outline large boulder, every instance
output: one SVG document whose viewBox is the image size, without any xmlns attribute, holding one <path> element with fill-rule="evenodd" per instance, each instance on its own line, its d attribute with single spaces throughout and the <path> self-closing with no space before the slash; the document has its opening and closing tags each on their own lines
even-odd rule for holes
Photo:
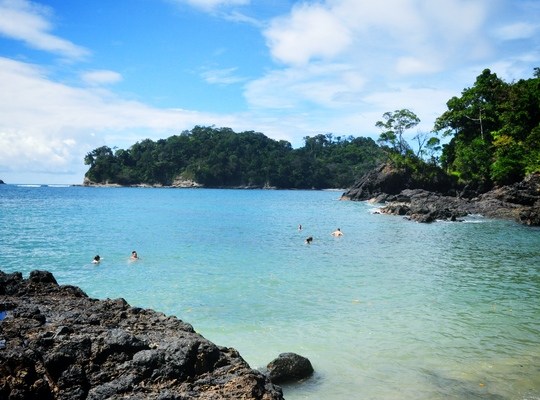
<svg viewBox="0 0 540 400">
<path fill-rule="evenodd" d="M 410 168 L 406 167 L 396 167 L 389 163 L 383 164 L 368 172 L 361 178 L 346 192 L 342 196 L 342 200 L 357 200 L 357 201 L 378 199 L 379 200 L 385 200 L 387 196 L 397 195 L 404 190 L 411 189 L 421 189 L 448 194 L 456 191 L 456 184 L 443 171 L 435 166 L 423 165 L 424 171 L 414 171 Z"/>
<path fill-rule="evenodd" d="M 192 326 L 176 318 L 151 310 L 132 307 L 123 299 L 109 300 L 90 299 L 79 287 L 58 285 L 53 275 L 45 271 L 35 271 L 25 280 L 20 273 L 6 274 L 0 271 L 0 353 L 0 399 L 127 399 L 236 399 L 279 400 L 283 398 L 281 389 L 273 384 L 264 374 L 249 367 L 236 350 L 215 345 L 194 331 Z"/>
<path fill-rule="evenodd" d="M 314 371 L 310 361 L 304 357 L 294 353 L 283 353 L 267 365 L 267 373 L 270 379 L 274 383 L 281 383 L 285 382 L 296 381 L 310 377 Z"/>
<path fill-rule="evenodd" d="M 397 194 L 409 186 L 410 175 L 405 170 L 393 168 L 388 164 L 383 164 L 378 167 L 368 172 L 360 179 L 346 192 L 342 195 L 342 199 L 359 201 L 372 199 L 383 194 Z"/>
</svg>

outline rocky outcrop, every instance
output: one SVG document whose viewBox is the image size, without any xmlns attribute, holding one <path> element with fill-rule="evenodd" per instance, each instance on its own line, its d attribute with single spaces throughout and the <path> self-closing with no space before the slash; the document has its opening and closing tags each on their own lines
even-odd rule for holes
<svg viewBox="0 0 540 400">
<path fill-rule="evenodd" d="M 143 183 L 139 184 L 123 185 L 115 183 L 108 183 L 110 182 L 100 183 L 89 180 L 86 176 L 83 181 L 83 186 L 96 187 L 131 187 L 154 188 L 201 188 L 205 186 L 190 179 L 186 179 L 180 176 L 174 179 L 170 186 L 166 186 L 161 184 L 147 184 Z"/>
<path fill-rule="evenodd" d="M 360 201 L 373 199 L 380 196 L 395 195 L 406 189 L 422 189 L 442 193 L 446 193 L 450 191 L 454 191 L 454 185 L 447 176 L 433 169 L 429 180 L 416 176 L 408 170 L 403 168 L 396 168 L 388 164 L 383 164 L 378 167 L 368 172 L 351 187 L 342 197 L 343 199 Z"/>
<path fill-rule="evenodd" d="M 294 353 L 282 353 L 274 360 L 267 365 L 267 373 L 271 381 L 275 383 L 283 383 L 296 381 L 310 377 L 313 374 L 314 370 L 309 359 Z"/>
<path fill-rule="evenodd" d="M 5 184 L 5 182 L 4 181 L 0 179 L 0 184 Z"/>
<path fill-rule="evenodd" d="M 375 203 L 382 203 L 381 213 L 401 215 L 418 222 L 432 222 L 438 220 L 450 220 L 455 221 L 469 214 L 479 214 L 492 218 L 511 219 L 532 226 L 540 226 L 540 173 L 531 174 L 521 182 L 511 185 L 498 187 L 481 194 L 466 188 L 458 191 L 455 186 L 449 185 L 442 192 L 432 191 L 422 187 L 413 187 L 420 182 L 412 183 L 404 171 L 396 172 L 388 167 L 381 167 L 366 175 L 352 188 L 341 196 L 343 200 L 368 200 Z"/>
<path fill-rule="evenodd" d="M 177 177 L 176 177 L 171 186 L 177 188 L 199 188 L 203 187 L 203 185 L 193 180 L 185 178 L 179 176 Z"/>
<path fill-rule="evenodd" d="M 35 271 L 25 280 L 20 273 L 6 274 L 0 271 L 0 399 L 112 399 L 248 399 L 274 400 L 283 399 L 281 389 L 270 382 L 269 377 L 250 368 L 235 349 L 217 346 L 194 332 L 192 326 L 174 317 L 150 310 L 130 306 L 123 299 L 109 300 L 98 300 L 90 298 L 78 287 L 58 285 L 53 275 L 47 272 Z"/>
</svg>

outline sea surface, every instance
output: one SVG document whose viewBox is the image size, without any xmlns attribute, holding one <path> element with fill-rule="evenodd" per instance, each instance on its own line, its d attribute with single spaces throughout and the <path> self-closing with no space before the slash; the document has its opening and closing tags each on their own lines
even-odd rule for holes
<svg viewBox="0 0 540 400">
<path fill-rule="evenodd" d="M 51 270 L 60 284 L 79 285 L 91 298 L 125 298 L 131 305 L 158 310 L 191 323 L 198 332 L 216 344 L 236 348 L 253 368 L 262 368 L 282 352 L 295 352 L 310 359 L 316 372 L 312 378 L 295 385 L 284 386 L 285 399 L 398 399 L 409 400 L 468 399 L 540 399 L 540 230 L 509 222 L 472 216 L 459 223 L 418 224 L 399 217 L 377 214 L 375 204 L 339 201 L 342 192 L 193 189 L 99 188 L 59 186 L 0 185 L 0 269 L 6 272 L 21 271 L 26 278 L 33 269 Z M 141 260 L 129 262 L 130 251 L 137 250 Z M 329 234 L 339 226 L 345 236 L 335 238 Z M 97 253 L 103 258 L 99 265 L 90 263 Z M 303 243 L 307 235 L 315 238 L 310 245 Z"/>
</svg>

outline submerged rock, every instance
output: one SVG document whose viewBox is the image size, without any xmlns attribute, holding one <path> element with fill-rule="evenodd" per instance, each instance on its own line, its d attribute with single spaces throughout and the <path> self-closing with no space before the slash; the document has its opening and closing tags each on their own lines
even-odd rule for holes
<svg viewBox="0 0 540 400">
<path fill-rule="evenodd" d="M 127 399 L 247 399 L 278 400 L 283 398 L 281 389 L 270 382 L 267 376 L 249 367 L 236 350 L 215 345 L 194 331 L 192 326 L 176 318 L 151 310 L 132 307 L 123 299 L 98 300 L 90 298 L 80 289 L 73 286 L 60 286 L 49 272 L 35 271 L 25 280 L 20 273 L 6 274 L 0 271 L 0 312 L 5 312 L 5 318 L 0 321 L 0 340 L 4 346 L 0 348 L 0 399 Z"/>
</svg>

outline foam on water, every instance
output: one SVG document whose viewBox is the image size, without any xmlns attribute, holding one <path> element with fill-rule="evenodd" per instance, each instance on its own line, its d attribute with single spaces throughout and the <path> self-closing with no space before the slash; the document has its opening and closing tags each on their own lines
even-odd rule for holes
<svg viewBox="0 0 540 400">
<path fill-rule="evenodd" d="M 237 348 L 250 365 L 260 369 L 281 352 L 293 351 L 310 358 L 317 373 L 299 385 L 285 387 L 286 399 L 468 399 L 472 398 L 531 399 L 540 396 L 540 229 L 476 217 L 466 218 L 473 223 L 416 224 L 393 216 L 372 214 L 373 204 L 338 201 L 340 193 L 305 191 L 252 191 L 185 189 L 85 188 L 81 187 L 32 189 L 8 185 L 0 189 L 0 269 L 7 272 L 49 269 L 61 284 L 79 285 L 93 298 L 125 298 L 131 305 L 149 307 L 178 316 L 215 343 Z M 128 260 L 131 250 L 137 250 L 141 258 L 137 263 Z M 329 234 L 339 226 L 345 235 L 336 239 Z M 90 263 L 96 253 L 104 259 L 98 266 Z M 303 243 L 306 236 L 314 236 L 311 246 Z"/>
</svg>

